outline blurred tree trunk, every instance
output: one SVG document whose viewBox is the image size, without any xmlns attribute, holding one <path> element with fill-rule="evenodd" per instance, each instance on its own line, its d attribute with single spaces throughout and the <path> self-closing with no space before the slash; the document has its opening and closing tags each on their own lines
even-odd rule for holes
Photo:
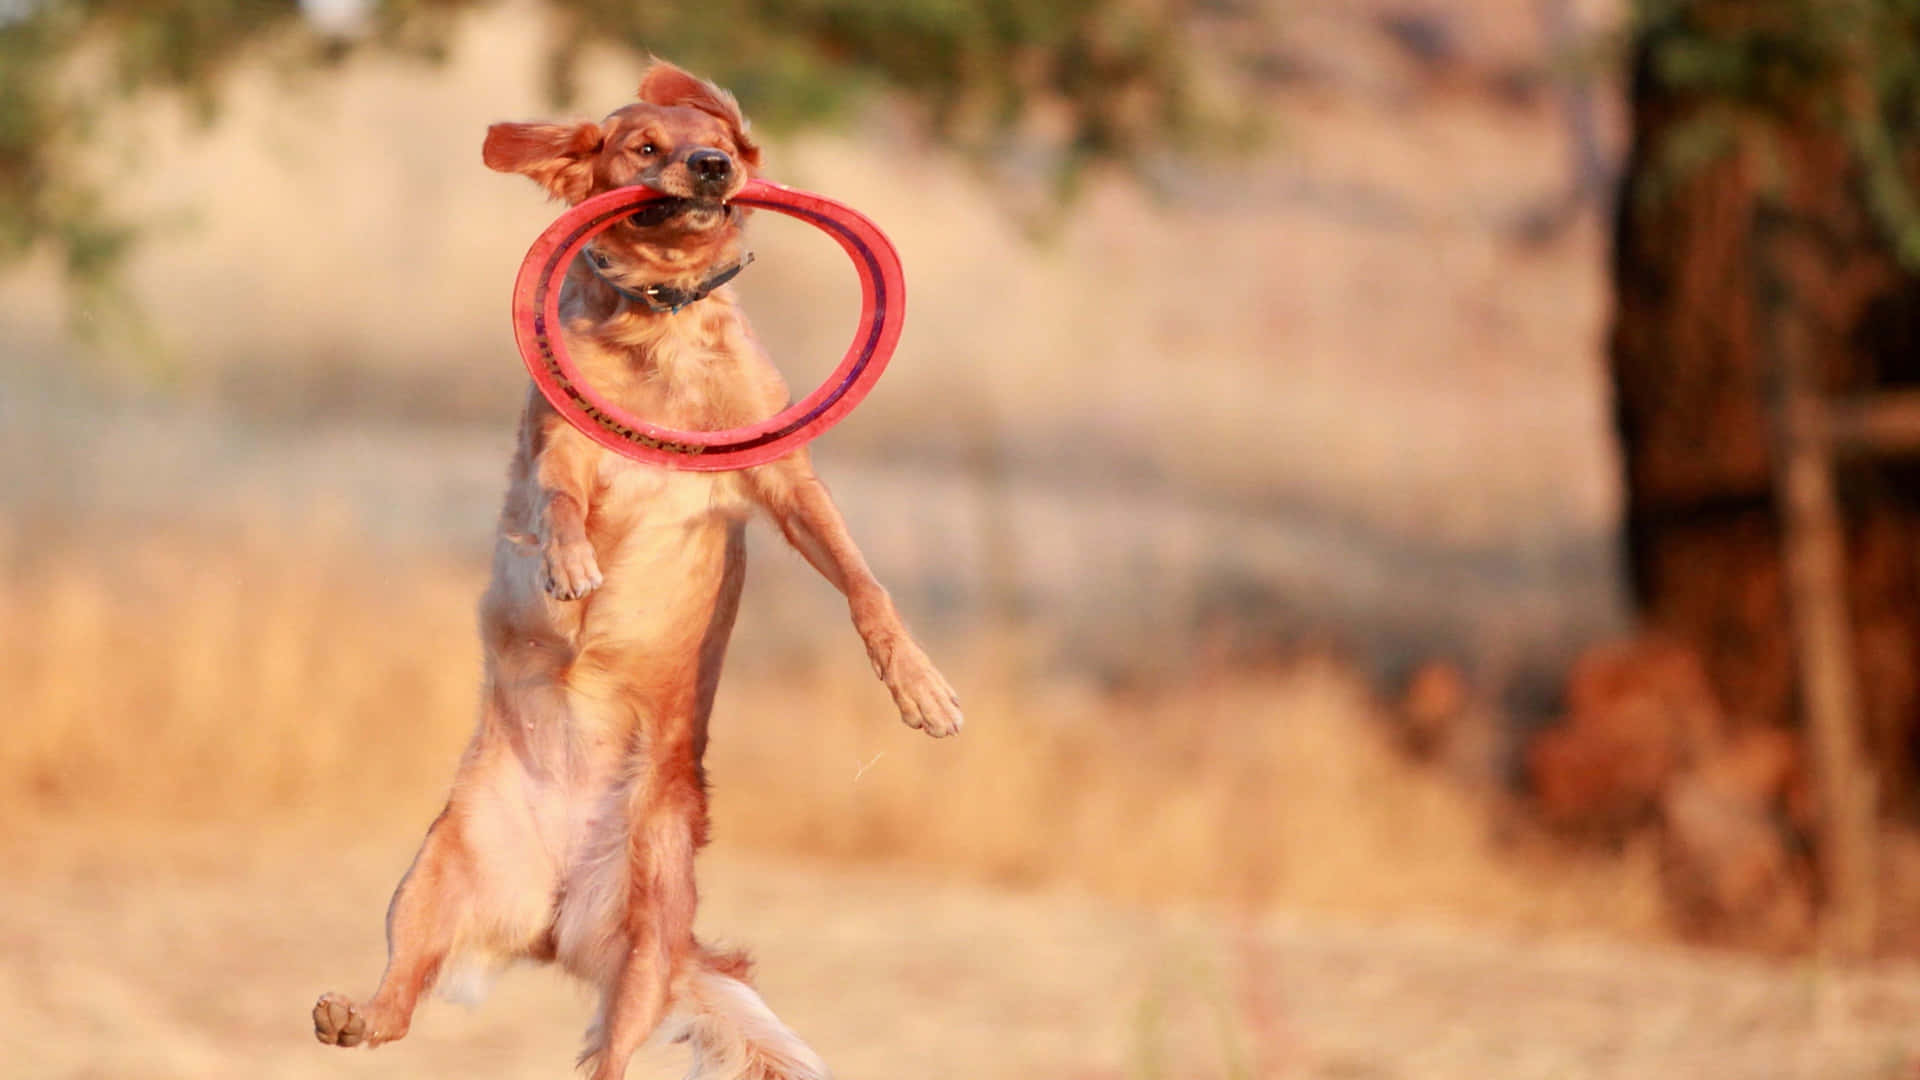
<svg viewBox="0 0 1920 1080">
<path fill-rule="evenodd" d="M 1647 624 L 1680 636 L 1698 649 L 1734 726 L 1797 725 L 1799 695 L 1787 602 L 1767 408 L 1767 356 L 1756 329 L 1788 320 L 1810 382 L 1830 396 L 1920 385 L 1920 278 L 1902 270 L 1869 210 L 1860 165 L 1841 121 L 1811 100 L 1775 102 L 1761 113 L 1726 109 L 1661 66 L 1659 35 L 1674 27 L 1643 27 L 1634 44 L 1630 85 L 1633 147 L 1621 192 L 1613 267 L 1617 306 L 1610 361 L 1627 494 L 1627 544 L 1636 599 Z M 1845 460 L 1837 471 L 1845 581 L 1868 756 L 1877 766 L 1885 810 L 1920 811 L 1915 785 L 1920 711 L 1920 470 L 1914 464 Z M 1777 215 L 1803 243 L 1766 244 L 1756 230 L 1763 214 Z M 1763 277 L 1792 294 L 1782 313 L 1758 310 Z M 1787 0 L 1748 0 L 1747 16 L 1780 16 Z"/>
</svg>

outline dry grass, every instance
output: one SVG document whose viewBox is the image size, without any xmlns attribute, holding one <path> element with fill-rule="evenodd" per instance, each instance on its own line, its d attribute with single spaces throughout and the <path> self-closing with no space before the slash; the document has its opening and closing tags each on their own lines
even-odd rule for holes
<svg viewBox="0 0 1920 1080">
<path fill-rule="evenodd" d="M 419 566 L 379 565 L 342 544 L 308 543 L 296 554 L 258 537 L 235 543 L 139 535 L 92 536 L 68 548 L 52 537 L 36 537 L 34 554 L 11 550 L 0 586 L 0 697 L 15 704 L 15 719 L 0 754 L 7 802 L 76 812 L 153 811 L 190 816 L 289 808 L 314 800 L 391 793 L 401 781 L 447 772 L 446 754 L 473 708 L 479 660 L 467 616 L 476 595 L 472 576 Z"/>
<path fill-rule="evenodd" d="M 1496 847 L 1475 799 L 1400 760 L 1365 689 L 1333 662 L 1211 677 L 1153 696 L 1115 696 L 1048 680 L 996 681 L 1018 642 L 992 640 L 957 657 L 973 720 L 959 740 L 936 744 L 897 725 L 851 640 L 786 676 L 746 663 L 723 693 L 713 747 L 720 849 L 703 861 L 702 934 L 753 947 L 769 999 L 844 1075 L 1077 1080 L 1758 1076 L 1897 1080 L 1916 1058 L 1910 1019 L 1920 978 L 1901 966 L 1841 972 L 1613 943 L 1542 943 L 1532 929 L 1654 933 L 1654 896 L 1644 859 L 1601 863 Z M 0 1036 L 11 1075 L 58 1077 L 559 1076 L 591 1009 L 580 993 L 549 973 L 511 972 L 477 1012 L 428 1004 L 408 1040 L 368 1055 L 314 1046 L 304 1010 L 321 989 L 364 990 L 381 965 L 381 913 L 467 732 L 477 660 L 468 623 L 478 571 L 407 560 L 375 562 L 346 542 L 128 534 L 113 544 L 11 536 L 0 551 L 0 699 L 15 705 L 0 751 L 0 1000 L 18 1040 Z M 1053 887 L 1040 897 L 925 880 L 941 876 Z M 676 1047 L 646 1051 L 633 1076 L 676 1076 Z M 1088 896 L 1088 889 L 1130 899 L 1211 901 L 1151 911 Z M 916 880 L 855 863 L 913 863 Z M 766 851 L 819 858 L 770 863 Z"/>
<path fill-rule="evenodd" d="M 1648 869 L 1640 863 L 1583 863 L 1497 847 L 1479 797 L 1408 765 L 1391 746 L 1367 689 L 1333 662 L 1304 662 L 1286 671 L 1195 676 L 1181 688 L 1144 695 L 1105 694 L 1065 680 L 1006 677 L 1012 639 L 941 650 L 967 697 L 971 725 L 960 740 L 937 744 L 898 725 L 850 636 L 834 634 L 817 659 L 782 670 L 743 655 L 722 691 L 711 758 L 721 846 L 906 864 L 1010 884 L 1071 884 L 1134 900 L 1203 899 L 1262 907 L 1277 903 L 1380 917 L 1410 913 L 1646 933 L 1658 926 Z M 470 624 L 480 571 L 394 557 L 378 561 L 346 542 L 138 534 L 108 545 L 97 536 L 76 546 L 14 537 L 0 567 L 0 697 L 17 705 L 8 740 L 0 741 L 0 814 L 241 820 L 353 809 L 423 826 L 472 722 L 479 662 Z"/>
</svg>

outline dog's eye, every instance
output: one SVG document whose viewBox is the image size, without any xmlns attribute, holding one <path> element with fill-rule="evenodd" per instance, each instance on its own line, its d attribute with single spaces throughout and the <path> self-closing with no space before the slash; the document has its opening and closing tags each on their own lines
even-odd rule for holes
<svg viewBox="0 0 1920 1080">
<path fill-rule="evenodd" d="M 647 142 L 640 149 L 641 154 L 647 156 L 655 156 L 658 152 L 658 148 L 653 142 Z"/>
<path fill-rule="evenodd" d="M 602 270 L 609 269 L 611 264 L 609 258 L 602 253 L 596 250 L 589 250 L 586 254 L 592 263 Z"/>
</svg>

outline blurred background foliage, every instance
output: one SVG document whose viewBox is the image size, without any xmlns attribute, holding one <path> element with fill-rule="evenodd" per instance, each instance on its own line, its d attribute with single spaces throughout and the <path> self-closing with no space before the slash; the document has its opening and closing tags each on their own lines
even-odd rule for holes
<svg viewBox="0 0 1920 1080">
<path fill-rule="evenodd" d="M 895 90 L 914 103 L 927 134 L 976 161 L 1014 169 L 1061 201 L 1071 197 L 1089 167 L 1111 165 L 1135 170 L 1172 150 L 1222 144 L 1249 131 L 1253 119 L 1220 78 L 1248 61 L 1232 43 L 1262 40 L 1248 25 L 1264 17 L 1254 5 L 1211 3 L 1203 13 L 1187 0 L 907 0 L 720 0 L 695 4 L 544 0 L 557 29 L 545 60 L 546 88 L 554 107 L 574 105 L 576 65 L 591 48 L 616 48 L 673 58 L 733 89 L 755 121 L 776 132 L 842 119 L 865 92 Z M 263 55 L 289 76 L 339 64 L 358 51 L 385 50 L 431 62 L 443 57 L 457 18 L 482 5 L 474 0 L 194 0 L 158 4 L 127 0 L 13 0 L 0 6 L 0 266 L 44 246 L 57 251 L 74 288 L 104 289 L 137 230 L 105 210 L 98 177 L 86 175 L 81 155 L 104 108 L 157 88 L 186 96 L 206 122 L 216 121 L 225 73 L 242 58 Z M 1208 35 L 1204 61 L 1195 36 Z"/>
<path fill-rule="evenodd" d="M 606 0 L 542 0 L 556 28 L 544 64 L 551 105 L 574 105 L 574 73 L 584 52 L 609 47 L 672 57 L 732 88 L 759 123 L 777 132 L 844 119 L 854 102 L 875 92 L 896 91 L 914 103 L 925 132 L 973 160 L 1043 186 L 1055 200 L 1071 199 L 1089 168 L 1112 164 L 1147 180 L 1171 151 L 1245 144 L 1260 125 L 1243 77 L 1273 60 L 1257 49 L 1284 14 L 1250 0 L 906 0 L 724 0 L 692 5 Z M 385 50 L 431 62 L 443 56 L 454 22 L 482 0 L 178 0 L 160 5 L 121 0 L 11 0 L 0 6 L 0 265 L 45 245 L 57 253 L 75 286 L 102 287 L 136 231 L 106 211 L 98 185 L 78 161 L 103 109 L 155 87 L 183 94 L 209 123 L 217 117 L 224 73 L 244 57 L 266 53 L 289 75 L 336 65 L 360 50 Z M 1907 159 L 1920 117 L 1920 0 L 1638 0 L 1623 32 L 1648 58 L 1649 89 L 1703 103 L 1687 121 L 1664 133 L 1650 160 L 1658 175 L 1634 188 L 1643 197 L 1658 197 L 1700 165 L 1730 152 L 1744 137 L 1812 122 L 1843 133 L 1864 171 L 1866 203 L 1905 265 L 1920 266 L 1920 208 Z"/>
<path fill-rule="evenodd" d="M 1747 138 L 1759 139 L 1761 153 L 1775 162 L 1765 181 L 1776 188 L 1785 181 L 1778 160 L 1792 152 L 1782 141 L 1788 133 L 1813 126 L 1842 136 L 1862 173 L 1862 197 L 1890 247 L 1909 270 L 1920 270 L 1920 200 L 1916 200 L 1914 147 L 1920 132 L 1920 3 L 1915 0 L 1640 0 L 1630 30 L 1643 54 L 1641 97 L 1686 98 L 1698 105 L 1689 118 L 1664 132 L 1659 146 L 1645 148 L 1658 177 L 1637 189 L 1643 197 L 1660 197 L 1702 165 L 1731 153 Z"/>
</svg>

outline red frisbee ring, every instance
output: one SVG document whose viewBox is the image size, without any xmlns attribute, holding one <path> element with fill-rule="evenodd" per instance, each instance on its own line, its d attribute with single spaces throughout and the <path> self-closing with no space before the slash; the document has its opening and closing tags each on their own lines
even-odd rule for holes
<svg viewBox="0 0 1920 1080">
<path fill-rule="evenodd" d="M 904 279 L 897 252 L 879 228 L 861 213 L 825 197 L 754 179 L 730 203 L 771 210 L 804 220 L 832 236 L 849 255 L 861 280 L 863 298 L 860 328 L 840 364 L 818 389 L 773 417 L 745 427 L 719 431 L 677 431 L 646 422 L 600 396 L 582 377 L 561 340 L 559 306 L 562 281 L 574 258 L 592 238 L 641 207 L 666 196 L 641 186 L 624 187 L 586 200 L 566 211 L 536 239 L 520 267 L 513 294 L 513 320 L 517 346 L 536 386 L 563 418 L 601 445 L 633 459 L 687 470 L 714 471 L 746 468 L 782 457 L 827 431 L 865 397 L 884 370 L 899 339 L 904 317 Z"/>
</svg>

